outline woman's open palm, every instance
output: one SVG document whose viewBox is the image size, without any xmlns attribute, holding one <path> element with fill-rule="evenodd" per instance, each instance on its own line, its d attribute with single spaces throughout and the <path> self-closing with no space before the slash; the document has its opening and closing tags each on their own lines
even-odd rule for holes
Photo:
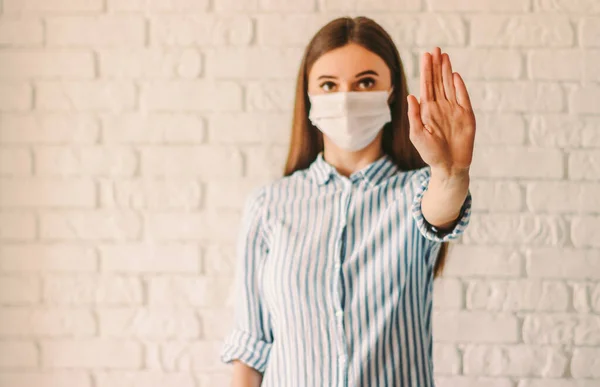
<svg viewBox="0 0 600 387">
<path fill-rule="evenodd" d="M 476 122 L 467 89 L 460 75 L 453 72 L 448 54 L 442 54 L 440 48 L 435 47 L 433 54 L 425 53 L 421 61 L 420 90 L 421 98 L 420 103 L 413 94 L 408 96 L 408 114 L 410 126 L 410 139 L 425 162 L 433 168 L 443 169 L 449 173 L 461 172 L 468 169 L 472 161 Z"/>
</svg>

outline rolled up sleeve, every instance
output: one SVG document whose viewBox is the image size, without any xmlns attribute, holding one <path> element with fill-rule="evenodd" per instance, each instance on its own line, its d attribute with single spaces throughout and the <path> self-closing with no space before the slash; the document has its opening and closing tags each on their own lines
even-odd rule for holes
<svg viewBox="0 0 600 387">
<path fill-rule="evenodd" d="M 431 168 L 428 166 L 417 171 L 414 176 L 416 189 L 413 199 L 412 208 L 412 214 L 418 229 L 423 236 L 431 241 L 440 242 L 445 242 L 456 239 L 464 232 L 470 221 L 472 201 L 472 196 L 469 189 L 460 211 L 458 218 L 453 228 L 443 232 L 427 222 L 422 213 L 422 199 L 428 187 L 431 175 Z"/>
<path fill-rule="evenodd" d="M 228 364 L 237 359 L 264 374 L 267 365 L 273 340 L 270 317 L 268 311 L 265 307 L 258 284 L 260 269 L 268 252 L 268 248 L 262 225 L 262 218 L 265 198 L 264 189 L 257 189 L 251 193 L 245 204 L 237 246 L 237 265 L 235 270 L 234 289 L 234 325 L 232 331 L 225 337 L 220 355 L 222 362 Z"/>
</svg>

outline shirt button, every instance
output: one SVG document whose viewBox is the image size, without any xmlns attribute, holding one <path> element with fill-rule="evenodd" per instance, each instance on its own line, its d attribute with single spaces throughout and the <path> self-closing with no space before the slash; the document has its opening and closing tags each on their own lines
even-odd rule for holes
<svg viewBox="0 0 600 387">
<path fill-rule="evenodd" d="M 336 263 L 334 267 L 337 271 L 338 270 L 341 268 L 341 264 L 337 263 Z"/>
<path fill-rule="evenodd" d="M 346 359 L 345 355 L 339 355 L 339 360 L 341 363 L 345 363 L 346 361 Z"/>
<path fill-rule="evenodd" d="M 343 311 L 341 310 L 337 310 L 335 314 L 337 314 L 335 315 L 339 317 L 343 316 Z"/>
</svg>

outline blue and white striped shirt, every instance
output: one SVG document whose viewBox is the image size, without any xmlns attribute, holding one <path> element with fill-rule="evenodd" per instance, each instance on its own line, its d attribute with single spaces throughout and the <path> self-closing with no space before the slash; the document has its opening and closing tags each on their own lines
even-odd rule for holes
<svg viewBox="0 0 600 387">
<path fill-rule="evenodd" d="M 226 336 L 221 352 L 221 359 L 225 364 L 237 359 L 262 372 L 264 387 L 360 387 L 433 386 L 432 344 L 431 323 L 433 267 L 442 242 L 457 238 L 469 224 L 471 205 L 470 190 L 462 208 L 458 223 L 451 232 L 441 235 L 426 222 L 421 213 L 421 199 L 429 183 L 430 167 L 402 172 L 387 155 L 345 178 L 320 155 L 309 167 L 254 190 L 246 203 L 238 245 L 239 265 L 236 269 L 234 329 Z"/>
</svg>

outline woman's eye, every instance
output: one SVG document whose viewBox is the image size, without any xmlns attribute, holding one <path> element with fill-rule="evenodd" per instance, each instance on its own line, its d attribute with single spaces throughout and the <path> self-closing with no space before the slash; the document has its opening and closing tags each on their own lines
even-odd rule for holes
<svg viewBox="0 0 600 387">
<path fill-rule="evenodd" d="M 358 85 L 360 89 L 368 89 L 374 86 L 375 82 L 372 78 L 364 78 L 359 81 Z"/>
<path fill-rule="evenodd" d="M 332 91 L 335 86 L 335 84 L 334 83 L 329 81 L 330 82 L 325 82 L 320 85 L 321 88 L 325 91 Z"/>
</svg>

